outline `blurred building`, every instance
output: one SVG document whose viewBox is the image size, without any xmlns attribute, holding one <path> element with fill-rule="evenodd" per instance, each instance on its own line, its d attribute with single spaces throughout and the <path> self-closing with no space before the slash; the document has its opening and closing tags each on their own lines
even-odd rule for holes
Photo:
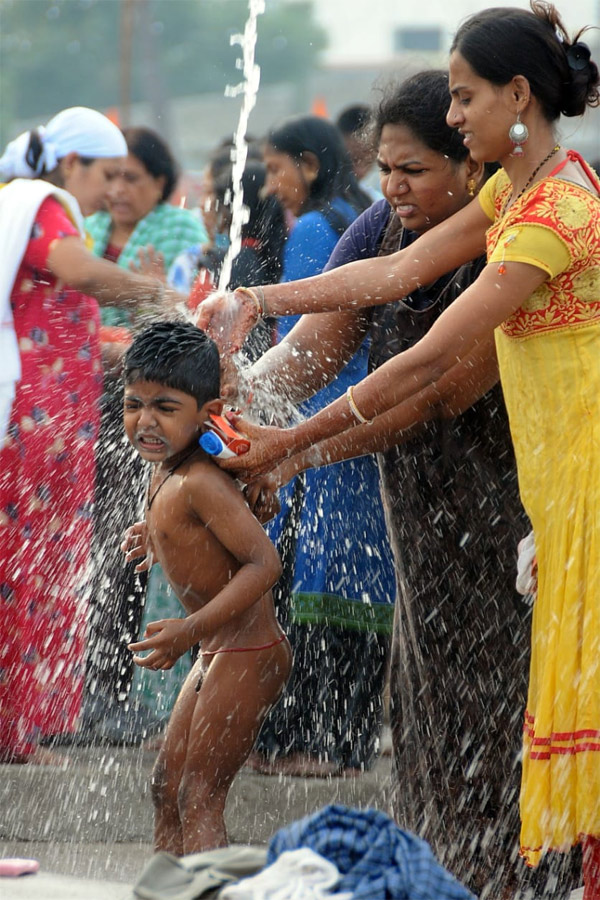
<svg viewBox="0 0 600 900">
<path fill-rule="evenodd" d="M 256 106 L 250 118 L 250 131 L 259 138 L 277 121 L 292 113 L 317 111 L 335 118 L 344 106 L 357 102 L 376 103 L 381 87 L 393 80 L 404 78 L 421 69 L 447 66 L 448 51 L 454 31 L 460 20 L 488 5 L 477 0 L 419 0 L 418 4 L 386 0 L 313 0 L 315 15 L 328 34 L 328 45 L 319 68 L 307 73 L 302 84 L 284 84 L 261 88 Z M 206 131 L 197 127 L 197 122 L 211 122 L 212 130 L 224 135 L 235 128 L 239 103 L 219 96 L 204 96 L 174 101 L 172 108 L 173 123 L 177 130 L 184 157 L 192 166 L 200 164 L 210 146 Z M 589 110 L 583 120 L 562 119 L 559 126 L 560 139 L 565 144 L 578 150 L 591 161 L 600 161 L 600 110 Z M 600 25 L 600 0 L 571 0 L 562 6 L 558 1 L 567 28 L 577 29 L 586 24 Z M 600 30 L 592 30 L 585 35 L 596 59 L 600 59 Z M 529 0 L 511 0 L 508 4 L 529 8 Z M 296 0 L 267 0 L 272 5 L 298 2 Z"/>
<path fill-rule="evenodd" d="M 249 130 L 258 139 L 272 126 L 289 114 L 313 111 L 335 118 L 342 108 L 356 102 L 376 103 L 381 87 L 393 80 L 404 78 L 423 68 L 445 67 L 453 32 L 461 19 L 486 5 L 476 0 L 419 0 L 418 4 L 388 0 L 313 0 L 315 16 L 328 34 L 328 44 L 320 66 L 304 73 L 301 80 L 260 87 L 256 106 L 250 115 Z M 131 124 L 149 125 L 163 132 L 187 170 L 199 171 L 218 142 L 236 130 L 241 100 L 218 93 L 168 98 L 168 121 L 157 119 L 156 109 L 149 103 L 131 104 Z M 600 110 L 590 110 L 582 121 L 566 119 L 561 121 L 559 129 L 561 142 L 582 152 L 592 162 L 600 160 Z M 569 0 L 562 10 L 568 28 L 597 23 L 600 0 Z M 586 34 L 596 59 L 600 59 L 600 30 Z M 15 123 L 14 133 L 40 122 L 23 121 Z M 267 0 L 267 6 L 291 4 L 299 0 Z M 511 0 L 511 4 L 528 7 L 528 0 Z M 57 112 L 51 108 L 47 117 Z"/>
</svg>

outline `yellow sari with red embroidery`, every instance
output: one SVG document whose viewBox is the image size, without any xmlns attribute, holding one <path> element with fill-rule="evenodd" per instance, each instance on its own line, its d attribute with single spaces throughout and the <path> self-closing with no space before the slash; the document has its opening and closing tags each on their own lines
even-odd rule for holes
<svg viewBox="0 0 600 900">
<path fill-rule="evenodd" d="M 502 382 L 518 464 L 521 497 L 534 529 L 538 563 L 538 592 L 533 613 L 530 681 L 524 727 L 523 762 L 521 797 L 521 854 L 534 866 L 547 849 L 566 850 L 586 835 L 600 837 L 600 200 L 586 189 L 558 177 L 558 169 L 519 197 L 503 217 L 502 211 L 512 186 L 502 169 L 483 188 L 481 206 L 494 223 L 487 232 L 487 261 L 500 267 L 509 260 L 530 263 L 547 271 L 549 278 L 495 333 Z"/>
</svg>

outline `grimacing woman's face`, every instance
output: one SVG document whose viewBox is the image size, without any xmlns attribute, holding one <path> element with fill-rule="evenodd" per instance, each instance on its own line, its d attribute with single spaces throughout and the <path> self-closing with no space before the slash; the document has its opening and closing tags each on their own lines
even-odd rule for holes
<svg viewBox="0 0 600 900">
<path fill-rule="evenodd" d="M 470 199 L 467 190 L 468 170 L 466 162 L 455 162 L 444 155 L 427 147 L 407 126 L 396 124 L 385 124 L 382 130 L 377 157 L 382 192 L 405 227 L 420 234 L 443 221 L 464 206 Z"/>
</svg>

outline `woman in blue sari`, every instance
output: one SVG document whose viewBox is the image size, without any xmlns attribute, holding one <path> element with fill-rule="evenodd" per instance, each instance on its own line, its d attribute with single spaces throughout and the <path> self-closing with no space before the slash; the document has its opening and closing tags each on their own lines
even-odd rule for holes
<svg viewBox="0 0 600 900">
<path fill-rule="evenodd" d="M 395 594 L 393 566 L 380 499 L 378 470 L 374 458 L 369 456 L 327 468 L 312 470 L 295 478 L 286 488 L 280 514 L 267 529 L 282 556 L 284 572 L 277 591 L 280 618 L 285 622 L 296 659 L 286 693 L 263 727 L 253 759 L 256 769 L 294 774 L 324 775 L 371 766 L 377 750 L 382 721 L 382 700 Z M 264 155 L 267 172 L 266 192 L 276 195 L 296 221 L 285 246 L 282 281 L 291 281 L 321 273 L 343 232 L 371 202 L 356 180 L 339 130 L 327 120 L 311 115 L 288 119 L 268 135 Z M 365 341 L 336 378 L 298 408 L 301 416 L 310 416 L 341 395 L 367 371 L 369 346 Z M 299 317 L 291 316 L 278 319 L 278 342 L 293 327 Z"/>
</svg>

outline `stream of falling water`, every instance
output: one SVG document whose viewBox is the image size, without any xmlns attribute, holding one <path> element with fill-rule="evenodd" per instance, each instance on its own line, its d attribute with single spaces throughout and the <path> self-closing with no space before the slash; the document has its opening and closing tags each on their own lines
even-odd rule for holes
<svg viewBox="0 0 600 900">
<path fill-rule="evenodd" d="M 265 0 L 248 0 L 249 12 L 243 33 L 233 34 L 230 39 L 231 46 L 239 45 L 243 56 L 237 60 L 237 67 L 242 71 L 243 79 L 237 85 L 228 85 L 225 90 L 225 97 L 235 98 L 241 95 L 242 101 L 231 154 L 232 166 L 232 196 L 230 200 L 231 221 L 229 233 L 229 244 L 220 273 L 218 289 L 225 291 L 230 280 L 233 262 L 241 249 L 243 226 L 247 223 L 249 212 L 244 203 L 242 179 L 248 156 L 248 147 L 246 139 L 250 114 L 255 107 L 260 83 L 260 68 L 255 59 L 258 30 L 258 17 L 265 12 Z M 245 414 L 252 420 L 264 419 L 267 410 L 269 420 L 276 420 L 281 424 L 302 418 L 295 405 L 278 396 L 277 409 L 273 409 L 273 399 L 271 387 L 267 384 L 262 386 L 254 386 L 251 408 L 245 407 Z M 232 359 L 243 383 L 243 369 L 249 365 L 243 353 L 238 353 Z M 235 304 L 231 302 L 231 322 L 235 316 Z"/>
<path fill-rule="evenodd" d="M 249 13 L 243 34 L 232 34 L 230 41 L 231 45 L 239 45 L 242 50 L 242 58 L 237 62 L 243 73 L 243 80 L 235 86 L 226 86 L 225 95 L 231 97 L 243 96 L 237 127 L 234 136 L 234 146 L 232 154 L 232 172 L 233 194 L 231 202 L 231 211 L 230 244 L 223 263 L 219 281 L 219 289 L 225 289 L 230 280 L 233 261 L 241 249 L 242 229 L 247 220 L 248 212 L 243 203 L 242 177 L 247 159 L 247 148 L 246 137 L 250 113 L 255 106 L 260 80 L 260 68 L 255 61 L 255 53 L 257 38 L 257 18 L 265 9 L 265 0 L 249 0 Z"/>
</svg>

